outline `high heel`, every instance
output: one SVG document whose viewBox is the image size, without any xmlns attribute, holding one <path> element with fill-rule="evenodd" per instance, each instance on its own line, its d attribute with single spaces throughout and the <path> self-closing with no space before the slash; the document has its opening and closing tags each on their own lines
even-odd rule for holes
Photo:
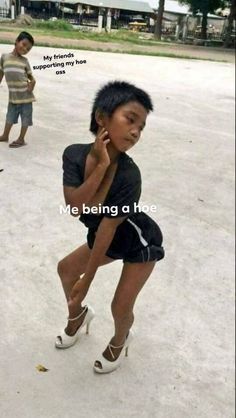
<svg viewBox="0 0 236 418">
<path fill-rule="evenodd" d="M 110 352 L 112 358 L 115 359 L 114 353 L 113 353 L 112 349 L 121 348 L 122 346 L 122 349 L 120 353 L 118 358 L 116 360 L 112 361 L 107 360 L 103 355 L 95 361 L 94 366 L 94 371 L 101 374 L 109 373 L 117 369 L 120 365 L 122 361 L 122 353 L 125 352 L 125 356 L 127 357 L 128 356 L 128 352 L 129 346 L 133 338 L 133 332 L 130 330 L 128 335 L 123 345 L 119 346 L 115 346 L 109 343 L 108 348 Z"/>
<path fill-rule="evenodd" d="M 90 324 L 95 315 L 95 314 L 94 310 L 88 305 L 84 307 L 82 312 L 81 313 L 81 314 L 74 318 L 68 318 L 68 321 L 73 321 L 77 320 L 82 317 L 82 316 L 85 312 L 87 310 L 83 321 L 81 325 L 77 330 L 73 336 L 70 336 L 66 334 L 65 330 L 64 330 L 56 337 L 55 346 L 57 348 L 63 349 L 68 348 L 75 344 L 83 327 L 86 326 L 86 334 L 89 334 L 89 330 Z"/>
</svg>

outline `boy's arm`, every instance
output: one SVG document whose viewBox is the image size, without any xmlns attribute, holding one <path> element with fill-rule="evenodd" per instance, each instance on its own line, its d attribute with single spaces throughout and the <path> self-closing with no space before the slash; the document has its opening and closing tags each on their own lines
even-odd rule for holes
<svg viewBox="0 0 236 418">
<path fill-rule="evenodd" d="M 76 283 L 72 289 L 69 302 L 69 306 L 72 308 L 82 302 L 86 295 L 90 285 L 102 260 L 112 241 L 116 231 L 117 227 L 124 221 L 127 216 L 123 217 L 115 218 L 103 218 L 96 233 L 96 236 L 93 248 L 86 268 L 85 273 L 81 280 Z"/>
<path fill-rule="evenodd" d="M 107 169 L 107 165 L 103 164 L 98 164 L 92 173 L 86 180 L 82 185 L 77 188 L 66 186 L 64 186 L 64 196 L 66 205 L 70 205 L 71 208 L 77 208 L 76 215 L 71 211 L 72 216 L 79 216 L 82 212 L 83 206 L 89 203 L 96 193 L 103 179 Z"/>
<path fill-rule="evenodd" d="M 4 73 L 1 69 L 0 72 L 0 84 L 4 76 Z"/>
<path fill-rule="evenodd" d="M 100 264 L 100 262 L 103 258 L 107 251 L 112 241 L 116 231 L 117 227 L 124 221 L 127 216 L 122 217 L 112 218 L 104 217 L 101 222 L 96 233 L 96 236 L 93 248 L 91 252 L 91 255 L 87 264 L 85 272 L 83 279 L 87 280 L 90 284 L 92 281 Z"/>
<path fill-rule="evenodd" d="M 100 133 L 97 136 L 95 142 L 95 147 L 97 154 L 97 164 L 95 168 L 81 186 L 77 187 L 64 186 L 64 196 L 66 204 L 79 209 L 76 214 L 71 213 L 74 217 L 82 214 L 83 204 L 88 204 L 92 199 L 96 193 L 99 187 L 110 164 L 110 159 L 106 147 L 110 139 L 106 139 L 107 133 L 105 129 L 102 129 Z"/>
<path fill-rule="evenodd" d="M 29 82 L 28 83 L 28 91 L 32 92 L 35 86 L 36 82 L 36 81 L 31 73 L 30 75 L 29 73 L 28 78 Z"/>
</svg>

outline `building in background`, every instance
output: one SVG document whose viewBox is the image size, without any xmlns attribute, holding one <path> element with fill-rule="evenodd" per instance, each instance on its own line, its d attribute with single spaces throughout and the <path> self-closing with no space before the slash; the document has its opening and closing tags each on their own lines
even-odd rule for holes
<svg viewBox="0 0 236 418">
<path fill-rule="evenodd" d="M 73 24 L 101 31 L 103 30 L 109 31 L 113 29 L 129 29 L 150 32 L 154 32 L 155 19 L 158 7 L 158 0 L 147 0 L 143 1 L 135 0 L 86 0 L 82 1 L 76 0 L 0 0 L 0 17 L 10 17 L 10 8 L 13 3 L 18 7 L 17 14 L 21 8 L 20 6 L 24 6 L 24 12 L 36 19 L 57 19 L 64 18 Z M 188 5 L 180 5 L 178 0 L 165 0 L 165 8 L 162 28 L 163 36 L 179 39 L 184 38 L 187 32 L 193 37 L 198 36 L 199 27 L 201 26 L 201 14 L 193 18 Z M 211 35 L 220 35 L 223 29 L 225 18 L 214 15 L 208 15 L 208 28 Z"/>
<path fill-rule="evenodd" d="M 11 17 L 10 6 L 10 0 L 0 0 L 0 18 L 9 18 Z"/>
<path fill-rule="evenodd" d="M 3 8 L 10 9 L 10 0 L 0 0 L 0 8 Z"/>
</svg>

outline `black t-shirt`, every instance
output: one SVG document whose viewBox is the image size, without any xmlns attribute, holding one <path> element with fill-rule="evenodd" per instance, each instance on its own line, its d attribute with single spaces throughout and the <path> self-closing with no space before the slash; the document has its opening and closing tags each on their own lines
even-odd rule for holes
<svg viewBox="0 0 236 418">
<path fill-rule="evenodd" d="M 99 214 L 88 214 L 82 213 L 80 217 L 80 221 L 90 228 L 97 228 L 103 217 L 116 218 L 114 217 L 130 216 L 135 213 L 135 205 L 138 205 L 141 192 L 141 176 L 139 168 L 129 156 L 125 153 L 121 153 L 119 157 L 117 170 L 111 186 L 104 202 L 100 207 L 101 213 Z M 91 149 L 93 143 L 87 144 L 74 144 L 67 147 L 63 154 L 63 186 L 79 187 L 84 182 L 84 175 L 86 158 Z"/>
</svg>

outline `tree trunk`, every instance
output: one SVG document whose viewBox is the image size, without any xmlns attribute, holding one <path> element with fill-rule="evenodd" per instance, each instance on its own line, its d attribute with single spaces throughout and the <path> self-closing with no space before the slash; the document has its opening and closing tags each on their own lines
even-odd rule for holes
<svg viewBox="0 0 236 418">
<path fill-rule="evenodd" d="M 233 43 L 234 42 L 231 36 L 232 34 L 233 26 L 233 22 L 236 16 L 236 5 L 235 0 L 232 0 L 231 4 L 230 13 L 228 17 L 228 23 L 225 36 L 224 47 L 230 47 Z"/>
<path fill-rule="evenodd" d="M 18 17 L 16 16 L 20 15 L 21 5 L 21 0 L 16 0 L 15 3 L 15 16 Z"/>
<path fill-rule="evenodd" d="M 202 12 L 202 20 L 201 35 L 201 39 L 202 39 L 206 40 L 207 38 L 207 14 L 208 14 L 207 10 L 204 9 Z"/>
<path fill-rule="evenodd" d="M 159 0 L 159 5 L 157 17 L 156 23 L 155 25 L 154 38 L 158 40 L 161 40 L 162 30 L 162 23 L 164 11 L 165 0 Z"/>
</svg>

